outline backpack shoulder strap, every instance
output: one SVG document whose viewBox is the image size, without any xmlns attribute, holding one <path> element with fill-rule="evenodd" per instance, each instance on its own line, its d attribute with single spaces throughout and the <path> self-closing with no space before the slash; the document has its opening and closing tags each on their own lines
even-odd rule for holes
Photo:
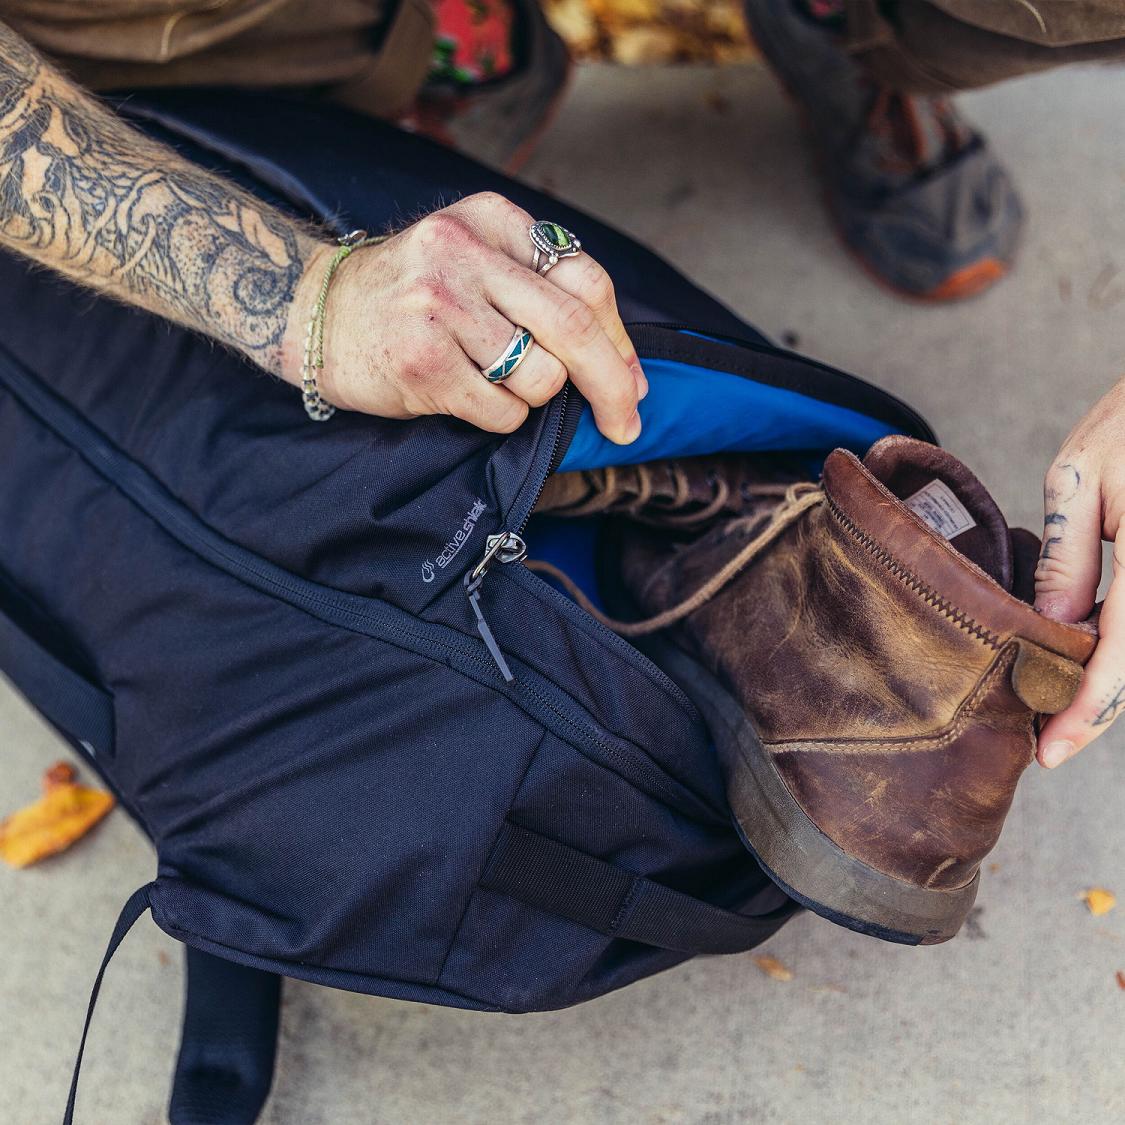
<svg viewBox="0 0 1125 1125">
<path fill-rule="evenodd" d="M 252 1125 L 264 1105 L 272 1083 L 276 1053 L 282 981 L 277 974 L 238 964 L 188 946 L 186 950 L 185 1006 L 181 1041 L 169 1110 L 169 1125 Z"/>
<path fill-rule="evenodd" d="M 504 828 L 480 886 L 504 894 L 607 935 L 693 955 L 741 952 L 756 946 L 777 931 L 799 907 L 793 902 L 760 917 L 738 914 L 683 893 L 509 822 Z"/>
</svg>

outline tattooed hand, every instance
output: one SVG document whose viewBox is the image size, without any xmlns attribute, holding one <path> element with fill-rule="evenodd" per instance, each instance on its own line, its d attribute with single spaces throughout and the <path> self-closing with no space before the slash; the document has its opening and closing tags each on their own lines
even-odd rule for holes
<svg viewBox="0 0 1125 1125">
<path fill-rule="evenodd" d="M 1085 619 L 1092 610 L 1102 574 L 1102 539 L 1113 542 L 1112 580 L 1099 617 L 1100 641 L 1087 668 L 1080 690 L 1070 707 L 1049 719 L 1040 734 L 1038 758 L 1042 765 L 1053 768 L 1068 759 L 1099 735 L 1125 710 L 1125 377 L 1077 424 L 1048 472 L 1045 483 L 1045 541 L 1036 573 L 1036 608 L 1055 621 L 1075 622 Z"/>
<path fill-rule="evenodd" d="M 531 407 L 544 404 L 562 388 L 568 376 L 588 400 L 600 430 L 615 443 L 633 442 L 642 428 L 637 406 L 648 385 L 620 317 L 609 275 L 588 253 L 559 261 L 546 279 L 532 269 L 534 247 L 528 235 L 532 216 L 496 193 L 480 193 L 430 215 L 382 244 L 364 249 L 342 262 L 327 305 L 324 369 L 318 380 L 322 395 L 334 405 L 387 417 L 408 418 L 428 414 L 451 414 L 489 431 L 509 432 L 521 425 Z M 502 385 L 489 383 L 479 372 L 505 350 L 518 323 L 530 331 L 536 341 L 519 367 Z M 306 316 L 291 319 L 283 349 L 282 376 L 299 386 Z M 320 252 L 310 263 L 296 296 L 296 307 L 311 311 L 331 252 Z"/>
</svg>

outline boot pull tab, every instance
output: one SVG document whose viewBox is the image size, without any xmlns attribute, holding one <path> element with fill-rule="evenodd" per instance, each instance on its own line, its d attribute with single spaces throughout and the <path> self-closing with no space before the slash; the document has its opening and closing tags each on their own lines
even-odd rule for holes
<svg viewBox="0 0 1125 1125">
<path fill-rule="evenodd" d="M 1011 673 L 1012 687 L 1019 699 L 1034 713 L 1054 714 L 1063 710 L 1072 702 L 1081 683 L 1083 668 L 1076 662 L 1022 638 L 1016 638 L 1017 654 Z"/>
</svg>

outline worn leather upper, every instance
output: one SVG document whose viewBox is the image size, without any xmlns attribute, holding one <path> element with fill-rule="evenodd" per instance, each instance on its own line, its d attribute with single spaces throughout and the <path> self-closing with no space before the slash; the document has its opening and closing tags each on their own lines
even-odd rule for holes
<svg viewBox="0 0 1125 1125">
<path fill-rule="evenodd" d="M 680 625 L 678 635 L 738 696 L 794 797 L 818 827 L 845 851 L 882 872 L 922 885 L 953 888 L 967 882 L 997 839 L 1020 775 L 1033 757 L 1035 710 L 1060 710 L 1073 695 L 1096 640 L 1093 630 L 1044 619 L 928 527 L 850 453 L 836 450 L 824 465 L 824 502 L 807 513 L 722 591 Z M 653 538 L 633 540 L 624 557 L 627 581 L 647 612 L 657 612 L 694 591 L 758 529 L 748 523 L 728 522 L 671 554 Z M 910 439 L 893 438 L 895 456 L 933 449 Z M 880 442 L 868 457 L 875 465 L 888 449 Z"/>
</svg>

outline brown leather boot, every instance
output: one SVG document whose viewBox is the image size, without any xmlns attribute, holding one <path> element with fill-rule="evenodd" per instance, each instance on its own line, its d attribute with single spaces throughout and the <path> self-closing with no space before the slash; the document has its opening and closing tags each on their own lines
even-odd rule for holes
<svg viewBox="0 0 1125 1125">
<path fill-rule="evenodd" d="M 794 898 L 834 922 L 892 941 L 923 945 L 947 940 L 959 930 L 976 896 L 980 865 L 999 837 L 1018 779 L 1034 756 L 1035 714 L 1061 711 L 1073 697 L 1096 640 L 1094 627 L 1059 624 L 1039 616 L 1030 604 L 1038 541 L 1028 531 L 1010 531 L 987 491 L 957 460 L 937 447 L 895 436 L 876 443 L 863 462 L 839 449 L 825 463 L 822 489 L 797 485 L 771 515 L 725 521 L 691 542 L 670 545 L 669 537 L 632 524 L 622 526 L 624 582 L 633 598 L 665 628 L 659 660 L 695 699 L 708 721 L 724 764 L 732 810 L 746 842 L 772 878 Z M 651 623 L 624 630 L 639 636 Z"/>
</svg>

